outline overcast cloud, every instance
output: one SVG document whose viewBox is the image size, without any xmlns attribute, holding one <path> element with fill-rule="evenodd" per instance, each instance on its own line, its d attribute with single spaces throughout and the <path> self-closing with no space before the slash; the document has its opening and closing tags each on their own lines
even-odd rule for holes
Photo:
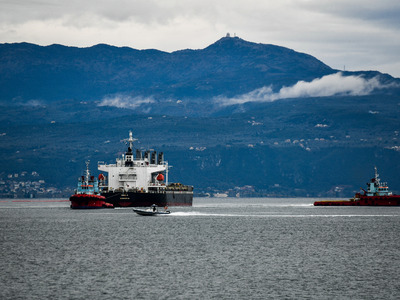
<svg viewBox="0 0 400 300">
<path fill-rule="evenodd" d="M 220 0 L 143 0 L 88 0 L 84 1 L 70 0 L 0 0 L 0 43 L 24 41 L 44 45 L 56 43 L 72 46 L 86 47 L 101 43 L 143 49 L 154 48 L 169 52 L 186 48 L 197 49 L 204 48 L 229 32 L 249 41 L 260 43 L 275 44 L 313 55 L 333 68 L 351 70 L 377 70 L 400 78 L 400 1 L 396 0 L 282 0 L 278 1 L 258 0 L 238 0 L 234 1 Z"/>
</svg>

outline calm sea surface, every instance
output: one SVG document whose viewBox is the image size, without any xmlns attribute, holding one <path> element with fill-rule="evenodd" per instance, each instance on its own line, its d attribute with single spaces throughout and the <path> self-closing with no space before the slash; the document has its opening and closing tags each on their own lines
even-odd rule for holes
<svg viewBox="0 0 400 300">
<path fill-rule="evenodd" d="M 314 199 L 234 198 L 195 198 L 193 207 L 171 207 L 172 212 L 169 216 L 147 217 L 136 215 L 131 209 L 91 210 L 71 210 L 68 202 L 16 202 L 12 200 L 0 200 L 0 299 L 400 299 L 400 207 L 312 207 Z"/>
</svg>

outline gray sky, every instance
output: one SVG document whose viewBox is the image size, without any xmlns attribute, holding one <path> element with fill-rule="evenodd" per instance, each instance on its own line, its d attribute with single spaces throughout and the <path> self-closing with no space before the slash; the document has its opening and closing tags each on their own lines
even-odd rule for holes
<svg viewBox="0 0 400 300">
<path fill-rule="evenodd" d="M 229 32 L 251 42 L 279 45 L 312 55 L 334 68 L 350 70 L 377 70 L 400 78 L 400 0 L 394 0 L 218 0 L 84 0 L 0 0 L 0 43 L 29 42 L 41 45 L 60 44 L 71 46 L 88 47 L 99 43 L 143 49 L 153 48 L 169 52 L 184 49 L 201 49 L 214 42 Z"/>
</svg>

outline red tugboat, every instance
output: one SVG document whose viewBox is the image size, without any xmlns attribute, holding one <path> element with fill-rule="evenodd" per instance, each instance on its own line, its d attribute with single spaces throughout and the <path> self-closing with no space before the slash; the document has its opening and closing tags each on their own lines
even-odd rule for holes
<svg viewBox="0 0 400 300">
<path fill-rule="evenodd" d="M 105 197 L 100 195 L 97 178 L 90 175 L 89 168 L 89 160 L 86 163 L 86 172 L 85 176 L 81 176 L 78 180 L 78 185 L 74 195 L 70 196 L 71 206 L 69 206 L 73 209 L 84 209 L 107 208 L 113 208 L 113 205 L 105 201 Z"/>
<path fill-rule="evenodd" d="M 366 185 L 368 186 L 367 191 L 363 190 L 364 194 L 356 193 L 354 198 L 347 200 L 338 200 L 318 201 L 314 202 L 314 206 L 400 206 L 400 195 L 394 195 L 390 192 L 388 188 L 387 183 L 380 182 L 379 175 L 377 172 L 377 168 L 375 166 L 375 177 Z"/>
</svg>

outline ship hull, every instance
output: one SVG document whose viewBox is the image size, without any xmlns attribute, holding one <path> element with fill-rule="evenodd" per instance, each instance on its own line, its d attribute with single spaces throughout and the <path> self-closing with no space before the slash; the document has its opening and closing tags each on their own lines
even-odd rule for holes
<svg viewBox="0 0 400 300">
<path fill-rule="evenodd" d="M 394 195 L 390 196 L 361 196 L 360 198 L 347 200 L 338 200 L 318 201 L 314 202 L 314 206 L 400 206 L 400 195 Z"/>
<path fill-rule="evenodd" d="M 73 209 L 93 209 L 108 208 L 112 208 L 113 206 L 106 202 L 105 197 L 101 196 L 102 195 L 81 194 L 75 194 L 70 197 L 71 206 L 69 206 Z"/>
<path fill-rule="evenodd" d="M 106 202 L 110 203 L 114 205 L 114 207 L 148 207 L 154 204 L 161 207 L 168 206 L 192 206 L 193 198 L 193 192 L 185 191 L 169 191 L 162 193 L 153 193 L 131 192 L 105 192 L 100 194 L 106 198 Z"/>
</svg>

